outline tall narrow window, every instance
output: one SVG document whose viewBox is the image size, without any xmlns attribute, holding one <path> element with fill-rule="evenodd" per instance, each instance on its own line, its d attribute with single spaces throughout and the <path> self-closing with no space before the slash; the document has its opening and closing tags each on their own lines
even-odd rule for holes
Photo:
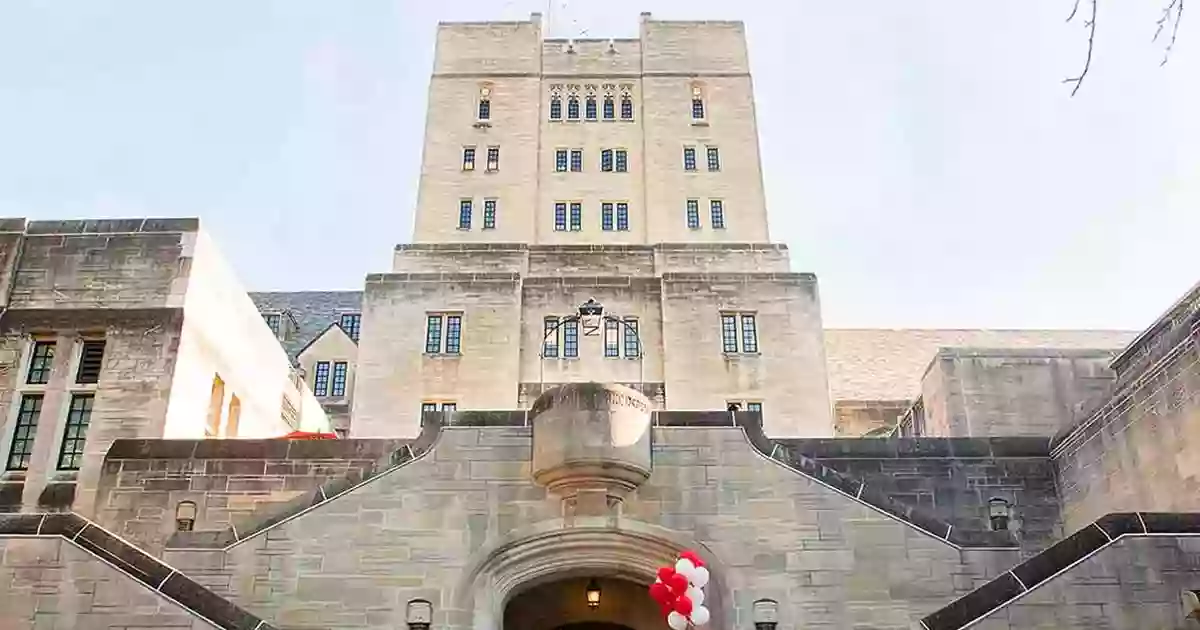
<svg viewBox="0 0 1200 630">
<path fill-rule="evenodd" d="M 567 203 L 557 202 L 554 207 L 554 226 L 555 231 L 567 231 Z"/>
<path fill-rule="evenodd" d="M 613 171 L 613 150 L 609 149 L 604 149 L 601 153 L 601 170 L 605 172 L 609 172 Z"/>
<path fill-rule="evenodd" d="M 596 120 L 597 116 L 597 102 L 594 95 L 588 95 L 585 101 L 585 117 L 589 120 Z"/>
<path fill-rule="evenodd" d="M 623 323 L 624 349 L 624 354 L 626 358 L 638 358 L 640 355 L 640 345 L 638 331 L 638 320 L 634 318 L 626 318 Z"/>
<path fill-rule="evenodd" d="M 628 203 L 622 202 L 616 203 L 616 231 L 629 231 L 629 222 Z"/>
<path fill-rule="evenodd" d="M 343 313 L 340 318 L 339 325 L 353 341 L 359 341 L 361 326 L 361 313 Z"/>
<path fill-rule="evenodd" d="M 568 120 L 578 120 L 580 117 L 580 105 L 578 97 L 574 96 L 569 96 L 567 103 L 567 116 Z"/>
<path fill-rule="evenodd" d="M 582 204 L 579 202 L 574 202 L 570 204 L 570 231 L 580 231 L 582 228 Z"/>
<path fill-rule="evenodd" d="M 239 433 L 240 417 L 240 413 L 241 407 L 240 400 L 236 394 L 231 395 L 227 413 L 228 417 L 226 424 L 226 437 L 237 437 Z"/>
<path fill-rule="evenodd" d="M 700 229 L 699 206 L 699 200 L 693 199 L 688 199 L 686 203 L 686 215 L 687 225 L 689 229 Z"/>
<path fill-rule="evenodd" d="M 346 389 L 348 369 L 348 362 L 335 362 L 333 365 L 333 372 L 330 395 L 336 397 L 344 397 L 346 393 Z"/>
<path fill-rule="evenodd" d="M 546 358 L 558 358 L 558 318 L 554 317 L 548 317 L 544 319 L 544 339 L 542 356 Z"/>
<path fill-rule="evenodd" d="M 282 318 L 280 314 L 276 313 L 269 313 L 263 315 L 265 321 L 269 328 L 276 337 L 279 337 L 282 323 Z"/>
<path fill-rule="evenodd" d="M 462 171 L 473 171 L 475 168 L 475 160 L 476 148 L 472 146 L 470 147 L 464 147 L 462 157 Z"/>
<path fill-rule="evenodd" d="M 621 118 L 627 120 L 633 119 L 633 105 L 631 95 L 623 95 L 621 99 Z"/>
<path fill-rule="evenodd" d="M 555 172 L 566 172 L 568 169 L 568 149 L 558 149 L 555 153 Z"/>
<path fill-rule="evenodd" d="M 48 383 L 52 370 L 55 353 L 56 341 L 34 341 L 27 373 L 26 383 L 32 385 L 43 385 Z"/>
<path fill-rule="evenodd" d="M 573 149 L 570 154 L 570 170 L 573 172 L 582 172 L 583 166 L 583 149 Z"/>
<path fill-rule="evenodd" d="M 496 226 L 497 199 L 484 199 L 483 229 L 494 229 Z"/>
<path fill-rule="evenodd" d="M 30 464 L 33 451 L 34 441 L 43 401 L 43 396 L 39 394 L 24 394 L 21 399 L 15 423 L 15 427 L 6 464 L 6 470 L 15 471 L 27 470 Z"/>
<path fill-rule="evenodd" d="M 562 102 L 561 97 L 552 95 L 549 106 L 549 116 L 552 121 L 557 121 L 562 119 Z"/>
<path fill-rule="evenodd" d="M 458 229 L 464 230 L 468 230 L 471 228 L 472 216 L 472 207 L 473 201 L 469 199 L 460 200 L 460 211 L 459 216 Z"/>
<path fill-rule="evenodd" d="M 614 204 L 612 203 L 606 202 L 601 204 L 602 228 L 603 231 L 612 231 L 614 228 Z"/>
<path fill-rule="evenodd" d="M 563 354 L 564 358 L 574 358 L 578 357 L 579 349 L 579 320 L 571 319 L 564 322 L 562 327 L 563 331 Z"/>
<path fill-rule="evenodd" d="M 83 457 L 87 431 L 90 421 L 94 400 L 94 394 L 76 394 L 71 397 L 62 441 L 59 452 L 57 466 L 58 470 L 78 470 Z"/>
<path fill-rule="evenodd" d="M 330 362 L 326 361 L 321 361 L 316 363 L 313 387 L 313 392 L 316 397 L 324 397 L 328 395 L 328 391 L 330 372 Z"/>
<path fill-rule="evenodd" d="M 742 334 L 742 351 L 746 353 L 758 353 L 758 348 L 756 322 L 756 317 L 752 314 L 741 314 Z"/>
<path fill-rule="evenodd" d="M 76 379 L 76 384 L 97 384 L 102 369 L 106 344 L 104 340 L 84 340 L 81 345 L 79 363 L 77 368 Z"/>
<path fill-rule="evenodd" d="M 610 95 L 606 95 L 603 100 L 603 118 L 606 120 L 611 120 L 615 119 L 615 105 L 613 97 Z"/>
<path fill-rule="evenodd" d="M 707 167 L 708 171 L 716 172 L 720 170 L 720 163 L 719 148 L 710 146 L 706 147 Z"/>
<path fill-rule="evenodd" d="M 446 315 L 446 329 L 445 354 L 460 354 L 461 350 L 461 315 Z"/>
<path fill-rule="evenodd" d="M 683 163 L 685 171 L 697 171 L 696 154 L 696 149 L 693 147 L 684 147 L 683 154 Z"/>
<path fill-rule="evenodd" d="M 443 317 L 440 315 L 427 315 L 427 323 L 425 353 L 430 354 L 438 354 L 441 352 L 442 344 Z"/>
<path fill-rule="evenodd" d="M 705 106 L 703 98 L 699 96 L 694 96 L 692 100 L 692 106 L 691 108 L 693 120 L 705 120 Z"/>
<path fill-rule="evenodd" d="M 733 314 L 721 314 L 721 321 L 722 347 L 724 353 L 734 353 L 738 352 L 737 316 Z"/>
<path fill-rule="evenodd" d="M 615 320 L 609 319 L 605 319 L 605 335 L 604 356 L 611 358 L 620 356 L 620 335 L 621 323 Z"/>
<path fill-rule="evenodd" d="M 478 105 L 478 121 L 490 121 L 490 97 L 486 96 L 481 96 Z"/>
<path fill-rule="evenodd" d="M 711 222 L 711 226 L 715 229 L 725 229 L 725 224 L 723 208 L 723 202 L 720 200 L 710 200 Z"/>
<path fill-rule="evenodd" d="M 489 172 L 493 172 L 498 171 L 499 166 L 500 148 L 499 146 L 489 146 L 487 149 L 487 155 L 486 170 Z"/>
<path fill-rule="evenodd" d="M 215 437 L 219 435 L 220 431 L 224 401 L 224 382 L 218 374 L 214 374 L 211 386 L 210 395 L 210 400 L 206 425 L 206 435 Z"/>
<path fill-rule="evenodd" d="M 627 172 L 628 168 L 628 160 L 627 151 L 623 149 L 617 149 L 615 152 L 615 172 Z"/>
</svg>

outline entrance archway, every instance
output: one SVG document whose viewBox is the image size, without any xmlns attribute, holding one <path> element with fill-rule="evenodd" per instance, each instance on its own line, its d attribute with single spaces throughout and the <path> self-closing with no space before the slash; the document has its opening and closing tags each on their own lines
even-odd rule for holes
<svg viewBox="0 0 1200 630">
<path fill-rule="evenodd" d="M 505 607 L 503 628 L 507 630 L 661 630 L 665 625 L 655 603 L 646 594 L 646 586 L 616 577 L 572 577 L 538 584 L 522 591 L 509 600 Z M 598 585 L 602 594 L 597 606 L 590 607 L 585 595 L 589 585 Z"/>
</svg>

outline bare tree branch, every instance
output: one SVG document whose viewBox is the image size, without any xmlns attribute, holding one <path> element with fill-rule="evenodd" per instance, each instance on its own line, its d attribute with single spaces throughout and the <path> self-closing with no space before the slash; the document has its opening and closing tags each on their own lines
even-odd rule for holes
<svg viewBox="0 0 1200 630">
<path fill-rule="evenodd" d="M 1064 79 L 1062 83 L 1074 83 L 1074 87 L 1071 93 L 1072 98 L 1077 93 L 1089 71 L 1093 55 L 1096 30 L 1097 0 L 1090 0 L 1091 8 L 1091 19 L 1084 22 L 1084 27 L 1089 30 L 1087 55 L 1083 69 L 1078 76 Z M 1075 0 L 1073 9 L 1067 19 L 1067 22 L 1071 22 L 1076 15 L 1081 0 Z M 1182 0 L 1174 0 L 1172 1 L 1182 2 Z"/>
<path fill-rule="evenodd" d="M 1157 20 L 1157 27 L 1152 41 L 1157 42 L 1164 29 L 1167 24 L 1171 24 L 1171 34 L 1170 39 L 1164 50 L 1164 55 L 1160 66 L 1165 65 L 1169 59 L 1172 50 L 1176 42 L 1179 26 L 1181 20 L 1184 7 L 1184 0 L 1171 0 L 1164 7 L 1161 17 Z"/>
</svg>

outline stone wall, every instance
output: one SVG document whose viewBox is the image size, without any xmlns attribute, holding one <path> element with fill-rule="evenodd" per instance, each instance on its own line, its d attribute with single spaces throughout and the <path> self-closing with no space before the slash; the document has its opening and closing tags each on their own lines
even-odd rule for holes
<svg viewBox="0 0 1200 630">
<path fill-rule="evenodd" d="M 221 531 L 244 517 L 286 503 L 333 480 L 349 476 L 367 477 L 379 471 L 379 464 L 403 443 L 392 440 L 116 440 L 105 458 L 96 511 L 96 522 L 152 553 L 159 553 L 165 541 L 176 531 L 176 509 L 182 501 L 193 502 L 197 509 L 195 531 Z"/>
<path fill-rule="evenodd" d="M 861 437 L 874 431 L 881 431 L 886 433 L 887 429 L 896 427 L 900 418 L 906 413 L 912 404 L 912 400 L 885 400 L 879 401 L 839 400 L 834 402 L 834 436 L 841 438 Z"/>
<path fill-rule="evenodd" d="M 1187 313 L 1176 326 L 1142 341 L 1153 350 L 1134 348 L 1117 364 L 1121 373 L 1117 392 L 1103 406 L 1055 440 L 1053 452 L 1068 531 L 1079 527 L 1107 512 L 1145 510 L 1200 511 L 1200 432 L 1200 310 Z"/>
<path fill-rule="evenodd" d="M 920 438 L 916 439 L 853 439 L 781 440 L 780 444 L 803 456 L 882 490 L 890 499 L 926 512 L 964 531 L 985 532 L 991 529 L 988 501 L 994 498 L 1004 499 L 1010 506 L 1008 529 L 1024 552 L 1037 552 L 1063 536 L 1053 469 L 1046 440 L 1039 438 L 944 439 Z"/>
<path fill-rule="evenodd" d="M 933 360 L 922 382 L 922 396 L 925 410 L 924 435 L 943 437 L 1050 436 L 1071 425 L 1081 414 L 1099 405 L 1110 390 L 1114 377 L 1108 366 L 1113 353 L 1103 350 L 1090 350 L 942 348 Z"/>
</svg>

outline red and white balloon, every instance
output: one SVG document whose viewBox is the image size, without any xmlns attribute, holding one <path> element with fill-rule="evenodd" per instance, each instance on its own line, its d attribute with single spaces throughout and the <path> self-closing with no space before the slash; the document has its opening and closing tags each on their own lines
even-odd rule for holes
<svg viewBox="0 0 1200 630">
<path fill-rule="evenodd" d="M 686 630 L 690 627 L 704 626 L 710 619 L 710 611 L 704 605 L 704 588 L 708 583 L 710 575 L 701 558 L 692 551 L 683 551 L 674 565 L 660 568 L 655 583 L 650 586 L 649 592 L 651 596 L 659 605 L 671 630 Z"/>
</svg>

